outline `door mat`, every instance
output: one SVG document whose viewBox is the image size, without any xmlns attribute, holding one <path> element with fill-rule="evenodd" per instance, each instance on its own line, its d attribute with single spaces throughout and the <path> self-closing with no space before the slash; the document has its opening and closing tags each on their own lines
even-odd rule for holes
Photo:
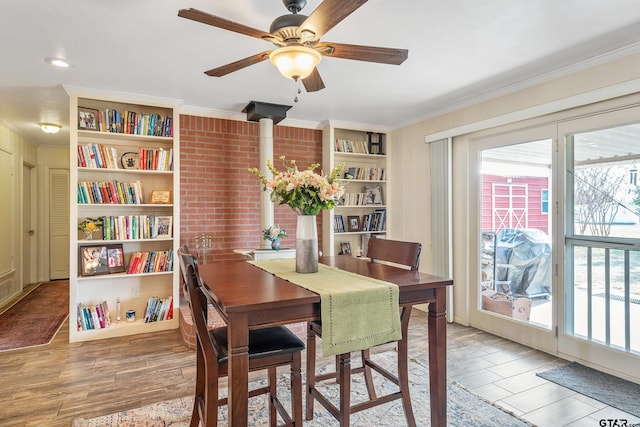
<svg viewBox="0 0 640 427">
<path fill-rule="evenodd" d="M 610 406 L 635 416 L 640 417 L 640 401 L 637 396 L 640 396 L 640 385 L 596 370 L 579 364 L 574 362 L 556 368 L 536 374 L 538 376 L 606 404 Z"/>
<path fill-rule="evenodd" d="M 69 312 L 69 284 L 67 280 L 43 283 L 0 315 L 0 351 L 12 350 L 49 344 L 56 334 L 68 316 Z"/>
</svg>

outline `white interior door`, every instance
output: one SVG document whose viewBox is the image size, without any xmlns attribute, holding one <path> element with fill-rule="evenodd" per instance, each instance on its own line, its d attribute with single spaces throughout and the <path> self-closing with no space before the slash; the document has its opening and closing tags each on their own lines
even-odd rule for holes
<svg viewBox="0 0 640 427">
<path fill-rule="evenodd" d="M 32 215 L 32 208 L 31 204 L 32 196 L 32 174 L 33 168 L 27 165 L 23 165 L 22 178 L 23 187 L 22 202 L 22 225 L 22 284 L 23 288 L 27 285 L 34 282 L 33 278 L 34 274 L 35 259 L 33 255 L 35 233 Z"/>
</svg>

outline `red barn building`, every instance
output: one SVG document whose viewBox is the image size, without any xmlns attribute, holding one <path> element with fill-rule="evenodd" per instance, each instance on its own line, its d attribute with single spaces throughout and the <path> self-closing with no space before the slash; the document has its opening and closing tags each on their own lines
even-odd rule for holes
<svg viewBox="0 0 640 427">
<path fill-rule="evenodd" d="M 534 228 L 549 234 L 549 211 L 550 207 L 549 190 L 549 181 L 547 177 L 529 176 L 512 176 L 482 175 L 482 231 L 498 233 L 505 228 L 520 229 Z"/>
</svg>

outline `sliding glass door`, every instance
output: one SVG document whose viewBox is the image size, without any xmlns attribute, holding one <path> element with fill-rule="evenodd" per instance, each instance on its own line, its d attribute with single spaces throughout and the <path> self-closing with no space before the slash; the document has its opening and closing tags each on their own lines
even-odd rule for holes
<svg viewBox="0 0 640 427">
<path fill-rule="evenodd" d="M 640 377 L 636 369 L 640 361 L 640 182 L 637 176 L 640 163 L 640 122 L 637 108 L 618 111 L 564 123 L 558 128 L 567 144 L 566 173 L 567 202 L 565 224 L 565 273 L 563 331 L 559 344 L 559 351 L 587 363 L 598 365 L 624 376 Z"/>
<path fill-rule="evenodd" d="M 554 225 L 553 217 L 555 212 L 552 208 L 555 197 L 553 173 L 555 127 L 544 127 L 537 130 L 485 137 L 473 142 L 472 158 L 477 161 L 477 176 L 472 179 L 477 196 L 474 210 L 477 214 L 473 223 L 477 227 L 473 234 L 477 240 L 477 252 L 476 256 L 478 276 L 474 291 L 473 323 L 477 326 L 555 353 L 556 346 L 554 326 L 554 280 L 553 267 L 555 260 L 552 241 Z"/>
<path fill-rule="evenodd" d="M 468 284 L 464 292 L 454 288 L 459 319 L 476 327 L 542 350 L 640 382 L 640 248 L 640 96 L 634 96 L 635 102 L 616 100 L 523 123 L 505 126 L 454 139 L 454 270 L 457 283 Z"/>
</svg>

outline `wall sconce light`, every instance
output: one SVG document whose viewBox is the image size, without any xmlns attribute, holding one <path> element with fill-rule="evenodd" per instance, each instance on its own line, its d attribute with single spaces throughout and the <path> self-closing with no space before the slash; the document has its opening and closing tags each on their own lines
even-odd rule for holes
<svg viewBox="0 0 640 427">
<path fill-rule="evenodd" d="M 303 79 L 309 76 L 317 65 L 320 63 L 321 57 L 320 53 L 313 49 L 305 46 L 294 45 L 279 48 L 271 52 L 269 58 L 273 65 L 275 65 L 283 76 L 294 80 Z"/>
<path fill-rule="evenodd" d="M 39 123 L 39 125 L 42 131 L 49 134 L 55 134 L 59 132 L 62 126 L 57 124 L 47 123 Z"/>
</svg>

